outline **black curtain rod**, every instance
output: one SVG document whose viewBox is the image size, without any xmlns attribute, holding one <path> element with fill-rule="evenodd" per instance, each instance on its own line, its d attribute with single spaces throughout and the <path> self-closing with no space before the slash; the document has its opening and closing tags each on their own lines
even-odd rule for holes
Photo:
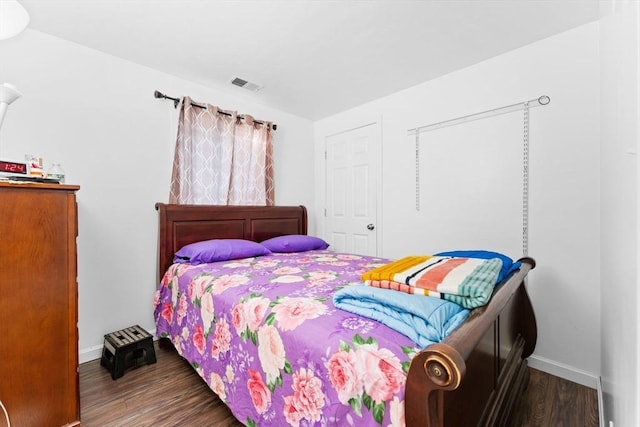
<svg viewBox="0 0 640 427">
<path fill-rule="evenodd" d="M 154 93 L 154 98 L 159 99 L 168 99 L 174 101 L 174 108 L 177 108 L 180 102 L 180 99 L 166 95 L 156 90 Z M 206 109 L 206 107 L 192 102 L 191 105 L 202 109 Z M 218 113 L 229 116 L 232 116 L 232 114 L 226 112 L 218 109 Z M 254 120 L 254 122 L 260 124 L 264 124 L 264 121 Z M 272 123 L 272 127 L 274 131 L 277 129 L 277 125 Z M 239 117 L 244 118 L 243 115 Z"/>
</svg>

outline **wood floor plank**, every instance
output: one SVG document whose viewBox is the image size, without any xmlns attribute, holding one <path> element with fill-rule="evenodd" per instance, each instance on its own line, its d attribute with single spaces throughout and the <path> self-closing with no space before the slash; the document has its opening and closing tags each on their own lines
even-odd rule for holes
<svg viewBox="0 0 640 427">
<path fill-rule="evenodd" d="M 186 361 L 179 356 L 172 348 L 160 347 L 156 344 L 157 363 L 140 367 L 126 372 L 124 376 L 114 381 L 107 369 L 101 366 L 99 359 L 79 365 L 82 427 L 130 427 L 197 426 L 240 427 L 244 425 L 235 419 L 227 407 L 207 386 Z M 529 384 L 522 397 L 515 405 L 512 427 L 550 427 L 554 426 L 571 427 L 598 427 L 597 392 L 593 389 L 530 368 Z"/>
<path fill-rule="evenodd" d="M 156 346 L 157 363 L 143 366 L 126 372 L 124 376 L 114 381 L 107 369 L 100 366 L 99 360 L 81 364 L 80 371 L 81 416 L 83 427 L 156 426 L 242 426 L 233 417 L 228 409 L 206 385 L 187 363 L 171 349 L 160 348 Z"/>
<path fill-rule="evenodd" d="M 530 368 L 530 378 L 528 386 L 519 402 L 514 409 L 514 426 L 531 427 L 598 427 L 599 422 L 596 390 L 548 374 L 541 371 Z"/>
</svg>

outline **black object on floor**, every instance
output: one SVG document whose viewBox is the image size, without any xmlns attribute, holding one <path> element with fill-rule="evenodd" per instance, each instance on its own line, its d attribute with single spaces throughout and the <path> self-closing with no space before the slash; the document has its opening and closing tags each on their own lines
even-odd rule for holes
<svg viewBox="0 0 640 427">
<path fill-rule="evenodd" d="M 112 379 L 116 380 L 124 375 L 125 370 L 138 367 L 144 364 L 151 364 L 156 363 L 156 358 L 152 335 L 138 325 L 127 328 L 104 335 L 104 343 L 101 361 L 101 365 L 107 368 L 111 373 Z"/>
</svg>

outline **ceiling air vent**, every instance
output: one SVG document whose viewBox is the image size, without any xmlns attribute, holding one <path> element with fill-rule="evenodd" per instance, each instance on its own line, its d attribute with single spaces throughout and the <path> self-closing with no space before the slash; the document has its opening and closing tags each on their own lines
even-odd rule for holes
<svg viewBox="0 0 640 427">
<path fill-rule="evenodd" d="M 243 88 L 251 91 L 256 92 L 263 88 L 263 86 L 248 81 L 238 77 L 234 77 L 231 82 L 232 84 Z"/>
</svg>

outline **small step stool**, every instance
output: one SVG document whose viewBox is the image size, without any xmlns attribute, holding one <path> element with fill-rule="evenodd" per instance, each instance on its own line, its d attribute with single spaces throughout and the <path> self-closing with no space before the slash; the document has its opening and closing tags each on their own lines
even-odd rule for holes
<svg viewBox="0 0 640 427">
<path fill-rule="evenodd" d="M 113 380 L 122 377 L 126 369 L 138 367 L 144 364 L 151 364 L 156 363 L 156 358 L 152 335 L 138 325 L 136 325 L 104 335 L 104 343 L 101 361 L 101 366 L 106 367 L 110 371 Z"/>
</svg>

